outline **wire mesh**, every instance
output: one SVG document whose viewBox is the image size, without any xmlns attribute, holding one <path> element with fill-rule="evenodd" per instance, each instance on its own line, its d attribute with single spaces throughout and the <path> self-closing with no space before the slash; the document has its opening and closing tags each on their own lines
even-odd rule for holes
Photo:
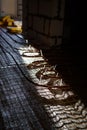
<svg viewBox="0 0 87 130">
<path fill-rule="evenodd" d="M 43 101 L 41 97 L 45 97 L 49 100 L 52 95 L 48 88 L 33 84 L 34 83 L 30 82 L 29 71 L 24 64 L 23 60 L 20 55 L 18 51 L 19 47 L 24 46 L 18 43 L 14 42 L 19 39 L 16 39 L 16 34 L 15 37 L 12 34 L 10 38 L 6 33 L 5 30 L 0 29 L 0 56 L 0 109 L 6 130 L 59 130 L 69 130 L 80 129 L 86 130 L 87 128 L 87 111 L 85 108 L 83 103 L 79 100 L 74 104 L 68 105 L 63 106 L 58 104 L 54 105 L 47 103 L 43 103 Z M 14 40 L 11 39 L 15 38 L 14 39 Z"/>
</svg>

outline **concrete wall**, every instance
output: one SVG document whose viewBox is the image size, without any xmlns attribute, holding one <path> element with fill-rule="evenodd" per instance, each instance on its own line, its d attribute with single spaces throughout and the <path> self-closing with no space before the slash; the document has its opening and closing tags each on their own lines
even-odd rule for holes
<svg viewBox="0 0 87 130">
<path fill-rule="evenodd" d="M 5 13 L 3 14 L 8 14 L 17 15 L 17 0 L 1 0 L 1 12 Z"/>
<path fill-rule="evenodd" d="M 6 14 L 7 16 L 7 14 L 15 16 L 19 18 L 23 17 L 22 16 L 22 0 L 0 0 L 0 14 L 4 14 L 2 15 Z"/>
<path fill-rule="evenodd" d="M 55 45 L 60 45 L 62 41 L 63 29 L 64 14 L 65 0 L 27 0 L 25 1 L 23 0 L 23 29 L 26 36 L 27 37 L 32 40 L 34 41 L 35 39 L 38 43 L 42 43 L 50 46 Z"/>
</svg>

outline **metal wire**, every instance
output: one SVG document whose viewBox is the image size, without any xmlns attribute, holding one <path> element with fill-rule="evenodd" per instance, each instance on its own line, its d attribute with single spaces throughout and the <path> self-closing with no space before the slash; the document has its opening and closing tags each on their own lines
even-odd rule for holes
<svg viewBox="0 0 87 130">
<path fill-rule="evenodd" d="M 58 104 L 55 105 L 47 103 L 46 101 L 45 105 L 41 99 L 40 103 L 41 96 L 44 97 L 50 98 L 50 93 L 49 93 L 47 88 L 43 86 L 35 84 L 29 79 L 29 75 L 27 70 L 19 54 L 15 48 L 14 41 L 9 37 L 2 31 L 0 34 L 0 61 L 0 108 L 6 130 L 10 130 L 8 129 L 15 130 L 62 130 L 66 129 L 67 130 L 81 129 L 86 130 L 87 128 L 87 111 L 84 106 L 82 102 L 78 100 L 75 104 L 67 105 L 62 105 L 62 106 Z M 15 47 L 17 48 L 20 46 L 18 45 Z"/>
</svg>

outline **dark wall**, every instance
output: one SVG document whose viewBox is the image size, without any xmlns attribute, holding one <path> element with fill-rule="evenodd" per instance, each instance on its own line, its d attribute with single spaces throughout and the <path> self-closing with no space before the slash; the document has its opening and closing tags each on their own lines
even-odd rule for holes
<svg viewBox="0 0 87 130">
<path fill-rule="evenodd" d="M 84 63 L 84 60 L 83 60 L 85 56 L 86 50 L 86 45 L 85 40 L 84 42 L 86 32 L 83 30 L 86 30 L 86 26 L 84 18 L 84 15 L 86 15 L 86 13 L 84 13 L 83 8 L 84 7 L 85 9 L 85 3 L 81 2 L 78 0 L 66 0 L 65 11 L 65 15 L 64 30 L 64 35 L 66 36 L 67 33 L 67 37 L 65 37 L 64 42 L 65 46 L 71 47 L 72 50 L 71 51 L 74 56 L 74 52 L 76 57 L 77 55 L 77 58 L 80 58 L 80 56 L 82 57 L 83 55 L 83 59 L 82 59 Z M 67 31 L 68 30 L 70 31 Z"/>
<path fill-rule="evenodd" d="M 71 54 L 72 62 L 72 69 L 73 67 L 72 75 L 72 79 L 74 82 L 73 86 L 74 86 L 77 91 L 82 98 L 87 101 L 87 61 L 86 63 L 87 56 L 86 37 L 87 37 L 86 34 L 86 12 L 85 10 L 87 7 L 85 9 L 86 2 L 82 1 L 81 2 L 78 0 L 66 0 L 65 13 L 64 32 L 64 36 L 68 32 L 67 37 L 64 38 L 63 45 L 66 51 L 70 56 Z M 69 28 L 69 31 L 66 30 Z"/>
<path fill-rule="evenodd" d="M 63 30 L 64 15 L 65 1 L 66 0 L 27 0 L 25 1 L 23 0 L 23 32 L 26 33 L 26 37 L 32 40 L 32 42 L 36 45 L 38 42 L 38 45 L 42 47 L 43 46 L 48 47 L 55 46 L 53 45 L 58 46 L 62 44 Z"/>
<path fill-rule="evenodd" d="M 71 41 L 76 43 L 77 41 L 77 45 L 80 40 L 78 39 L 80 39 L 79 34 L 80 36 L 80 32 L 81 24 L 80 26 L 81 19 L 80 21 L 81 17 L 81 13 L 80 15 L 81 8 L 80 5 L 81 7 L 80 2 L 78 2 L 75 0 L 70 0 L 69 7 L 70 5 L 70 15 L 69 13 L 70 17 L 71 29 Z"/>
<path fill-rule="evenodd" d="M 67 27 L 69 27 L 69 32 L 68 33 L 70 34 L 68 38 L 67 36 L 67 41 L 69 37 L 71 43 L 74 45 L 77 45 L 72 43 L 78 41 L 79 32 L 80 26 L 81 28 L 80 23 L 80 16 L 79 18 L 80 14 L 80 4 L 77 3 L 80 3 L 75 0 L 66 0 L 65 7 L 65 24 L 64 22 L 65 27 L 64 30 L 66 34 L 67 30 Z"/>
</svg>

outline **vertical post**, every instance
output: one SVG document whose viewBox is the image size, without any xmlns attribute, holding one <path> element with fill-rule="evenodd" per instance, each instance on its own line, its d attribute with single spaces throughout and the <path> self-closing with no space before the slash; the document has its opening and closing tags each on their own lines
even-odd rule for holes
<svg viewBox="0 0 87 130">
<path fill-rule="evenodd" d="M 28 39 L 28 10 L 29 0 L 22 0 L 22 22 L 23 34 L 25 39 Z"/>
</svg>

